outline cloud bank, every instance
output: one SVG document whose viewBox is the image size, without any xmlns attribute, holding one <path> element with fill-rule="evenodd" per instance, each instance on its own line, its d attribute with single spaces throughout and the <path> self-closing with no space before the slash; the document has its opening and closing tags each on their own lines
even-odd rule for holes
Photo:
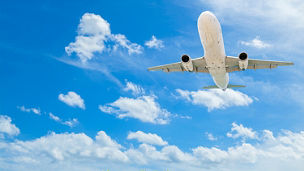
<svg viewBox="0 0 304 171">
<path fill-rule="evenodd" d="M 125 147 L 114 140 L 105 131 L 99 131 L 94 139 L 83 133 L 62 133 L 58 134 L 53 132 L 49 134 L 33 140 L 21 140 L 15 139 L 11 141 L 4 140 L 0 141 L 0 169 L 3 170 L 68 170 L 94 170 L 110 168 L 123 169 L 129 171 L 142 168 L 167 169 L 181 171 L 187 168 L 194 171 L 209 170 L 260 170 L 264 169 L 269 170 L 284 171 L 288 168 L 294 170 L 301 170 L 304 166 L 304 131 L 299 132 L 283 131 L 276 136 L 269 130 L 258 131 L 258 132 L 242 126 L 242 130 L 250 130 L 249 132 L 254 132 L 258 139 L 251 143 L 244 141 L 238 141 L 233 145 L 225 149 L 221 149 L 217 147 L 209 147 L 199 146 L 192 148 L 190 152 L 185 152 L 175 145 L 169 145 L 158 134 L 145 133 L 141 131 L 133 132 L 129 133 L 127 139 L 136 139 L 141 143 L 137 146 Z M 9 117 L 0 115 L 0 130 L 9 134 L 14 135 L 18 134 L 17 127 L 12 125 Z M 247 136 L 249 131 L 240 131 L 241 125 L 233 124 L 232 130 L 237 130 Z M 3 123 L 9 127 L 13 127 L 11 132 L 9 129 L 3 129 Z M 161 145 L 161 148 L 157 148 L 153 145 Z"/>
</svg>

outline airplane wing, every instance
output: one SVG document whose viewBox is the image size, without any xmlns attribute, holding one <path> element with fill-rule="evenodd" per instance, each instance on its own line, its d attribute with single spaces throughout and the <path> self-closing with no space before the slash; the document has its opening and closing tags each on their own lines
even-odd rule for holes
<svg viewBox="0 0 304 171">
<path fill-rule="evenodd" d="M 283 66 L 294 65 L 292 64 L 294 63 L 290 62 L 274 61 L 264 60 L 248 59 L 248 65 L 247 69 L 265 69 L 270 68 L 268 69 L 276 68 L 279 66 Z M 239 58 L 237 57 L 227 56 L 226 59 L 226 71 L 229 72 L 237 71 L 241 71 L 241 69 L 239 67 Z"/>
<path fill-rule="evenodd" d="M 154 67 L 148 68 L 149 71 L 154 71 L 161 70 L 165 72 L 177 72 L 188 71 L 183 67 L 181 62 L 177 62 L 177 63 L 168 64 Z M 206 63 L 204 57 L 200 57 L 192 60 L 193 66 L 193 72 L 200 72 L 209 73 L 208 69 L 206 67 Z"/>
</svg>

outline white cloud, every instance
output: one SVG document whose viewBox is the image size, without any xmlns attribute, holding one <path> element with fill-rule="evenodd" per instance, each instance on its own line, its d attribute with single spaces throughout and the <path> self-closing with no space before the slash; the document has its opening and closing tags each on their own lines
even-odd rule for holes
<svg viewBox="0 0 304 171">
<path fill-rule="evenodd" d="M 215 147 L 209 148 L 200 146 L 194 149 L 193 148 L 193 152 L 194 156 L 203 162 L 222 162 L 222 161 L 227 159 L 228 157 L 228 153 L 225 151 L 219 149 Z"/>
<path fill-rule="evenodd" d="M 0 115 L 0 137 L 3 137 L 4 135 L 5 134 L 11 136 L 15 136 L 19 134 L 20 132 L 19 128 L 17 128 L 13 123 L 12 125 L 12 121 L 11 118 L 5 115 Z"/>
<path fill-rule="evenodd" d="M 78 107 L 82 109 L 86 109 L 85 108 L 84 100 L 76 93 L 72 91 L 69 91 L 67 95 L 61 94 L 59 94 L 58 99 L 63 102 L 70 106 L 74 107 Z"/>
<path fill-rule="evenodd" d="M 195 159 L 191 154 L 184 152 L 177 147 L 178 146 L 172 145 L 168 145 L 170 146 L 165 146 L 165 147 L 161 149 L 161 153 L 165 156 L 165 160 L 169 161 L 174 163 L 185 162 L 191 165 Z"/>
<path fill-rule="evenodd" d="M 152 145 L 156 145 L 163 146 L 169 144 L 161 138 L 161 137 L 156 134 L 149 133 L 145 133 L 141 131 L 136 131 L 138 132 L 130 132 L 127 137 L 127 139 L 135 139 L 142 143 L 144 143 Z"/>
<path fill-rule="evenodd" d="M 134 96 L 141 95 L 145 94 L 145 91 L 142 87 L 131 82 L 127 82 L 126 87 L 122 90 L 127 91 L 131 91 Z"/>
<path fill-rule="evenodd" d="M 53 113 L 49 113 L 49 116 L 52 120 L 57 121 L 61 121 L 61 120 L 57 115 L 56 117 Z"/>
<path fill-rule="evenodd" d="M 79 122 L 77 118 L 73 118 L 73 119 L 62 122 L 64 123 L 61 123 L 70 127 L 75 127 L 78 123 L 79 125 Z"/>
<path fill-rule="evenodd" d="M 153 164 L 158 166 L 160 170 L 161 168 L 162 167 L 166 167 L 170 165 L 168 164 L 176 165 L 180 166 L 179 165 L 186 162 L 188 167 L 191 167 L 191 165 L 195 159 L 191 154 L 181 151 L 177 146 L 171 145 L 165 146 L 159 150 L 157 150 L 154 146 L 146 144 L 140 144 L 138 148 L 136 149 L 131 148 L 126 151 L 127 156 L 135 163 L 142 165 L 149 165 Z"/>
<path fill-rule="evenodd" d="M 76 39 L 75 42 L 69 44 L 69 46 L 65 47 L 66 52 L 70 55 L 74 52 L 78 55 L 81 60 L 81 61 L 85 62 L 88 60 L 92 59 L 95 52 L 99 52 L 99 53 L 103 52 L 105 48 L 105 44 L 104 43 L 108 38 L 111 34 L 110 27 L 109 23 L 102 18 L 101 16 L 89 13 L 85 13 L 82 17 L 78 26 L 78 36 L 74 39 Z"/>
<path fill-rule="evenodd" d="M 214 137 L 212 133 L 209 133 L 207 132 L 205 133 L 208 139 L 208 140 L 212 141 L 216 141 L 217 139 L 218 138 Z"/>
<path fill-rule="evenodd" d="M 83 63 L 93 58 L 95 53 L 101 53 L 105 51 L 117 50 L 118 47 L 122 47 L 128 50 L 129 55 L 134 53 L 138 54 L 142 52 L 142 47 L 135 43 L 130 42 L 124 35 L 120 34 L 111 34 L 110 24 L 99 15 L 91 13 L 85 13 L 82 17 L 78 26 L 78 34 L 75 39 L 75 42 L 70 43 L 65 49 L 68 55 L 71 55 L 74 51 Z M 112 48 L 110 43 L 114 44 Z"/>
<path fill-rule="evenodd" d="M 192 117 L 187 115 L 180 115 L 179 117 L 182 119 L 192 119 Z"/>
<path fill-rule="evenodd" d="M 227 133 L 227 136 L 233 138 L 240 138 L 238 137 L 247 138 L 254 139 L 258 138 L 256 132 L 251 129 L 253 128 L 247 128 L 242 125 L 243 124 L 238 125 L 234 122 L 233 121 L 231 131 Z"/>
<path fill-rule="evenodd" d="M 96 142 L 100 145 L 105 146 L 116 148 L 122 148 L 122 146 L 115 141 L 111 139 L 111 137 L 107 135 L 104 131 L 99 131 L 97 134 L 96 138 Z"/>
<path fill-rule="evenodd" d="M 272 46 L 271 45 L 262 41 L 259 37 L 257 37 L 252 40 L 248 42 L 244 41 L 240 41 L 241 44 L 244 45 L 254 47 L 260 49 L 264 48 L 268 48 Z"/>
<path fill-rule="evenodd" d="M 153 35 L 151 39 L 151 40 L 145 42 L 145 45 L 150 48 L 152 48 L 159 49 L 164 47 L 163 42 L 162 40 L 159 40 Z"/>
<path fill-rule="evenodd" d="M 157 124 L 167 124 L 169 121 L 169 117 L 172 114 L 165 109 L 162 109 L 159 104 L 155 101 L 156 97 L 154 96 L 139 96 L 141 97 L 133 98 L 121 97 L 117 100 L 114 102 L 107 105 L 101 105 L 100 104 L 99 109 L 103 112 L 111 114 L 115 114 L 118 118 L 133 118 L 141 120 L 143 122 L 145 122 Z"/>
<path fill-rule="evenodd" d="M 74 118 L 66 121 L 64 121 L 60 118 L 52 113 L 49 113 L 49 117 L 53 120 L 64 125 L 66 125 L 70 127 L 75 127 L 78 123 L 79 125 L 79 123 L 78 119 Z"/>
<path fill-rule="evenodd" d="M 20 106 L 16 107 L 21 110 L 20 111 L 31 113 L 29 112 L 33 112 L 34 114 L 41 115 L 41 113 L 40 109 L 36 108 L 27 108 L 24 106 Z"/>
<path fill-rule="evenodd" d="M 190 91 L 178 89 L 176 90 L 182 98 L 187 100 L 196 105 L 202 105 L 207 107 L 209 111 L 213 110 L 214 109 L 222 109 L 233 106 L 247 106 L 253 102 L 253 100 L 245 94 L 241 93 L 241 92 L 230 89 L 225 90 L 227 91 L 218 90 L 218 89 L 203 91 L 202 90 L 196 91 Z"/>
<path fill-rule="evenodd" d="M 246 1 L 236 0 L 232 1 L 226 0 L 217 0 L 219 1 L 205 0 L 207 1 L 200 1 L 209 5 L 219 14 L 228 18 L 236 17 L 236 19 L 243 20 L 248 19 L 248 17 L 253 17 L 250 19 L 255 19 L 261 22 L 269 22 L 268 25 L 275 24 L 283 24 L 284 22 L 285 27 L 283 28 L 278 28 L 278 29 L 282 29 L 287 27 L 300 28 L 304 28 L 304 21 L 302 17 L 304 13 L 301 9 L 304 7 L 304 2 L 299 0 L 294 1 L 274 0 L 265 1 L 261 0 L 254 1 L 254 2 L 250 1 Z M 252 21 L 248 22 L 245 23 L 252 23 Z M 263 26 L 260 22 L 259 25 Z M 277 29 L 277 28 L 273 27 L 273 29 Z"/>
<path fill-rule="evenodd" d="M 175 145 L 166 145 L 158 149 L 155 146 L 143 143 L 136 147 L 132 146 L 129 148 L 124 147 L 118 143 L 103 131 L 98 132 L 94 139 L 83 133 L 66 133 L 58 134 L 54 133 L 31 140 L 0 141 L 0 169 L 3 170 L 57 170 L 84 170 L 117 169 L 123 169 L 127 171 L 136 170 L 143 168 L 154 168 L 154 170 L 159 170 L 166 168 L 173 170 L 181 171 L 187 168 L 194 171 L 209 170 L 213 171 L 218 170 L 270 170 L 283 171 L 287 169 L 300 170 L 304 167 L 304 131 L 298 132 L 284 131 L 275 136 L 268 130 L 264 130 L 262 134 L 265 138 L 259 139 L 253 144 L 240 142 L 236 139 L 236 145 L 228 146 L 225 150 L 218 147 L 209 147 L 199 146 L 194 148 L 189 152 L 185 152 Z"/>
<path fill-rule="evenodd" d="M 113 50 L 117 50 L 118 46 L 120 46 L 127 49 L 129 55 L 134 54 L 138 54 L 142 53 L 142 47 L 139 45 L 135 43 L 133 43 L 128 40 L 125 35 L 119 34 L 112 34 L 112 40 L 116 42 L 116 43 L 113 48 L 115 49 Z"/>
<path fill-rule="evenodd" d="M 109 23 L 100 16 L 92 13 L 85 13 L 82 17 L 78 26 L 78 33 L 82 35 L 103 35 L 103 37 L 109 36 L 111 34 L 110 25 Z"/>
<path fill-rule="evenodd" d="M 115 142 L 101 130 L 96 136 L 95 140 L 82 133 L 77 134 L 73 133 L 66 133 L 60 134 L 52 133 L 46 136 L 30 141 L 18 141 L 10 143 L 6 146 L 10 152 L 14 153 L 17 155 L 12 154 L 12 158 L 21 156 L 28 157 L 34 161 L 44 162 L 46 158 L 56 162 L 77 159 L 90 158 L 100 160 L 104 160 L 108 159 L 114 161 L 119 161 L 124 162 L 128 160 L 127 156 L 120 151 L 120 146 L 115 146 L 111 143 Z"/>
</svg>

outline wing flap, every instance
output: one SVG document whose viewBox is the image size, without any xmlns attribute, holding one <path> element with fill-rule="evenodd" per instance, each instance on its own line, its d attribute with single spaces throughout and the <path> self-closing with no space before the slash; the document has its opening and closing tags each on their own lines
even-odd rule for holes
<svg viewBox="0 0 304 171">
<path fill-rule="evenodd" d="M 293 63 L 291 62 L 276 61 L 264 60 L 248 59 L 248 65 L 247 69 L 271 69 L 276 68 L 279 66 L 286 66 L 293 65 Z M 229 72 L 237 71 L 241 71 L 241 69 L 239 67 L 239 60 L 237 57 L 227 56 L 226 59 L 226 71 Z"/>
<path fill-rule="evenodd" d="M 162 70 L 165 72 L 173 72 L 180 71 L 184 71 L 184 69 L 181 64 L 180 62 L 176 63 L 175 63 L 163 65 L 159 66 L 153 67 L 148 68 L 149 71 L 153 71 Z"/>
<path fill-rule="evenodd" d="M 177 63 L 168 64 L 159 66 L 153 67 L 148 68 L 149 71 L 154 71 L 161 70 L 165 72 L 179 72 L 186 71 L 182 65 L 181 62 L 177 62 Z M 192 60 L 194 70 L 192 71 L 197 72 L 202 72 L 209 73 L 208 69 L 206 67 L 206 63 L 204 58 L 202 56 L 201 58 L 197 58 Z"/>
</svg>

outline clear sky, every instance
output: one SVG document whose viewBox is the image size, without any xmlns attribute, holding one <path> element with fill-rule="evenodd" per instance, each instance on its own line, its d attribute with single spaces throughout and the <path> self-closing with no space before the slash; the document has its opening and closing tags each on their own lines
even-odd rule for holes
<svg viewBox="0 0 304 171">
<path fill-rule="evenodd" d="M 152 170 L 254 170 L 304 170 L 304 99 L 303 59 L 304 55 L 304 2 L 300 1 L 269 0 L 245 1 L 236 0 L 166 1 L 157 0 L 69 1 L 19 1 L 0 1 L 0 170 L 81 170 L 96 171 L 109 169 L 130 171 L 143 169 Z M 213 12 L 221 23 L 226 51 L 226 55 L 235 56 L 242 52 L 248 52 L 249 58 L 269 60 L 292 61 L 296 65 L 271 69 L 230 73 L 230 83 L 246 85 L 246 88 L 225 91 L 217 90 L 203 90 L 202 87 L 214 84 L 209 74 L 148 72 L 148 67 L 171 63 L 179 61 L 182 54 L 187 54 L 192 58 L 202 57 L 204 53 L 197 31 L 197 19 L 200 13 L 207 10 Z"/>
</svg>

